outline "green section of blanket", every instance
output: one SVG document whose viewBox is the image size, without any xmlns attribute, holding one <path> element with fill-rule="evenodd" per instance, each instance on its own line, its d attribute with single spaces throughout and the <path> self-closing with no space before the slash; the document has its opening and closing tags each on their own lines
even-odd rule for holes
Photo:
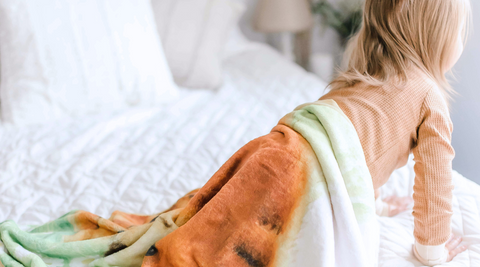
<svg viewBox="0 0 480 267">
<path fill-rule="evenodd" d="M 301 134 L 309 143 L 314 151 L 322 169 L 328 188 L 329 194 L 334 198 L 337 191 L 343 188 L 339 183 L 344 183 L 353 207 L 357 221 L 362 223 L 374 218 L 375 214 L 374 197 L 374 190 L 371 176 L 366 163 L 362 147 L 356 131 L 352 123 L 333 100 L 324 100 L 300 106 L 294 111 L 284 117 L 280 122 L 290 127 Z M 343 177 L 343 179 L 338 179 L 338 177 Z"/>
<path fill-rule="evenodd" d="M 0 262 L 6 267 L 13 267 L 26 266 L 31 267 L 64 266 L 140 266 L 144 256 L 153 244 L 178 228 L 173 221 L 172 217 L 179 213 L 178 209 L 157 216 L 150 222 L 138 225 L 133 225 L 125 230 L 115 230 L 119 225 L 85 211 L 72 211 L 53 221 L 29 231 L 22 231 L 14 221 L 6 221 L 0 224 Z M 139 216 L 125 213 L 122 219 L 128 220 Z M 112 228 L 116 233 L 112 234 Z"/>
<path fill-rule="evenodd" d="M 92 242 L 85 241 L 68 243 L 63 242 L 64 236 L 70 236 L 75 234 L 74 226 L 68 219 L 78 211 L 72 211 L 53 221 L 29 231 L 24 231 L 19 228 L 17 224 L 12 221 L 6 221 L 0 224 L 0 260 L 5 267 L 14 266 L 27 266 L 38 267 L 47 266 L 46 262 L 50 262 L 49 258 L 62 260 L 57 265 L 68 265 L 71 260 L 77 258 L 81 258 L 85 259 L 90 258 L 94 259 L 103 254 L 107 251 L 111 242 L 108 238 L 100 238 Z"/>
<path fill-rule="evenodd" d="M 73 258 L 87 258 L 91 257 L 93 259 L 103 254 L 108 250 L 109 244 L 109 240 L 105 239 L 100 239 L 93 242 L 86 242 L 64 243 L 62 237 L 75 234 L 73 230 L 73 226 L 62 218 L 48 224 L 48 232 L 39 231 L 35 229 L 29 232 L 23 231 L 12 221 L 6 221 L 0 225 L 0 236 L 2 243 L 0 243 L 0 259 L 4 266 L 29 266 L 36 267 L 47 266 L 48 258 L 53 258 L 62 259 L 61 265 L 67 265 Z M 57 224 L 55 228 L 53 224 Z"/>
</svg>

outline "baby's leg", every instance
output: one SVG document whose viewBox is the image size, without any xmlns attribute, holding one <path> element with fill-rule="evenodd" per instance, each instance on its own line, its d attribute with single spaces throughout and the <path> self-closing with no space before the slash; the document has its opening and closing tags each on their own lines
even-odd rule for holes
<svg viewBox="0 0 480 267">
<path fill-rule="evenodd" d="M 375 196 L 376 202 L 375 200 L 376 213 L 379 217 L 380 216 L 384 217 L 389 216 L 389 205 L 381 199 L 380 194 L 381 196 L 381 189 L 379 188 L 377 189 L 375 189 Z"/>
<path fill-rule="evenodd" d="M 388 217 L 392 217 L 404 211 L 408 210 L 411 203 L 413 203 L 413 199 L 410 197 L 406 197 L 390 196 L 382 200 L 381 196 L 381 189 L 379 188 L 375 190 L 376 206 L 376 214 L 380 216 Z"/>
</svg>

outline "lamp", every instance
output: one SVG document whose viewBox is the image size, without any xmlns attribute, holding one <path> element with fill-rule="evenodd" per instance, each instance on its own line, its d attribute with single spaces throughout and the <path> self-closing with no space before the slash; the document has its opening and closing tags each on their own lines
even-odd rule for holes
<svg viewBox="0 0 480 267">
<path fill-rule="evenodd" d="M 306 0 L 259 0 L 254 14 L 253 23 L 254 29 L 261 32 L 268 33 L 281 33 L 282 42 L 281 40 L 281 49 L 284 54 L 291 59 L 293 59 L 292 50 L 292 39 L 291 33 L 296 33 L 304 31 L 310 28 L 313 23 L 313 19 L 310 6 L 310 1 Z"/>
</svg>

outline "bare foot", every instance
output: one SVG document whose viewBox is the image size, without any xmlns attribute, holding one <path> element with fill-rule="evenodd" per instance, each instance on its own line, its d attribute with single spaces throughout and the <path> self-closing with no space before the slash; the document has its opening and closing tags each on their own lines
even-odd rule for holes
<svg viewBox="0 0 480 267">
<path fill-rule="evenodd" d="M 389 205 L 389 209 L 388 216 L 392 217 L 404 211 L 408 210 L 408 206 L 412 203 L 413 203 L 413 199 L 410 197 L 406 197 L 390 196 L 383 200 L 383 201 Z"/>
</svg>

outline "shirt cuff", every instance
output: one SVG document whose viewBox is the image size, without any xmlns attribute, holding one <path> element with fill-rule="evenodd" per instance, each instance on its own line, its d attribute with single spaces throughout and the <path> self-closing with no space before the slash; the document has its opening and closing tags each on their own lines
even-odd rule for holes
<svg viewBox="0 0 480 267">
<path fill-rule="evenodd" d="M 437 265 L 445 263 L 447 260 L 449 252 L 445 247 L 445 243 L 440 245 L 434 246 L 430 246 L 422 245 L 415 241 L 415 244 L 413 250 L 414 254 L 419 261 L 423 264 L 429 266 Z"/>
<path fill-rule="evenodd" d="M 389 213 L 389 204 L 385 202 L 382 201 L 381 197 L 378 197 L 375 202 L 376 212 L 376 213 L 378 216 L 387 217 Z"/>
</svg>

